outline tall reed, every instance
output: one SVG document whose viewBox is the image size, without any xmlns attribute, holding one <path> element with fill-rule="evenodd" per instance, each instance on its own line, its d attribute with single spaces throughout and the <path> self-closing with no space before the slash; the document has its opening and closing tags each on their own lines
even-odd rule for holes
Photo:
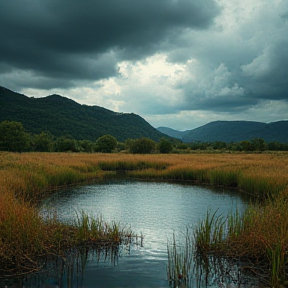
<svg viewBox="0 0 288 288">
<path fill-rule="evenodd" d="M 193 264 L 192 266 L 193 256 L 193 251 L 192 240 L 190 235 L 187 230 L 185 237 L 185 243 L 177 243 L 176 238 L 174 233 L 172 243 L 168 242 L 167 245 L 168 258 L 167 273 L 168 279 L 171 287 L 179 287 L 180 284 L 182 288 L 183 287 L 190 287 L 191 283 Z"/>
<path fill-rule="evenodd" d="M 90 216 L 83 211 L 81 213 L 77 213 L 77 217 L 73 226 L 77 227 L 75 238 L 78 242 L 79 245 L 87 244 L 90 245 L 99 245 L 99 244 L 107 246 L 116 246 L 122 243 L 123 241 L 127 243 L 132 241 L 132 239 L 139 237 L 133 234 L 130 228 L 121 228 L 120 223 L 113 222 L 109 223 L 104 220 L 102 216 L 97 217 L 97 218 Z"/>
<path fill-rule="evenodd" d="M 208 212 L 206 217 L 198 226 L 195 231 L 195 246 L 198 254 L 203 255 L 225 256 L 242 259 L 243 261 L 249 259 L 251 268 L 255 271 L 273 287 L 282 287 L 281 284 L 287 280 L 288 258 L 288 202 L 287 197 L 280 197 L 276 199 L 269 200 L 264 204 L 251 205 L 248 209 L 241 214 L 237 211 L 233 214 L 229 214 L 227 218 L 216 216 L 216 212 L 211 215 Z"/>
</svg>

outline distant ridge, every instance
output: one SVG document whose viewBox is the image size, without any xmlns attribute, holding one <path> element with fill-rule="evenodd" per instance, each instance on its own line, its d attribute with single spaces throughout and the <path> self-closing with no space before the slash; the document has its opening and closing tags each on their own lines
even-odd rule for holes
<svg viewBox="0 0 288 288">
<path fill-rule="evenodd" d="M 181 131 L 175 130 L 171 128 L 165 127 L 159 127 L 156 129 L 161 132 L 172 137 L 176 138 L 181 139 L 188 133 L 189 133 L 190 130 L 186 131 Z"/>
<path fill-rule="evenodd" d="M 222 141 L 227 143 L 236 142 L 247 140 L 250 140 L 254 138 L 260 138 L 267 142 L 271 142 L 288 143 L 288 121 L 280 121 L 268 123 L 257 122 L 251 121 L 214 121 L 194 129 L 181 132 L 181 131 L 174 130 L 166 127 L 159 127 L 158 130 L 170 136 L 181 139 L 184 142 L 195 142 L 199 141 L 204 142 L 209 142 Z"/>
<path fill-rule="evenodd" d="M 97 106 L 92 106 L 82 105 L 68 98 L 58 95 L 52 95 L 42 98 L 38 98 L 28 97 L 0 86 L 0 122 L 5 120 L 21 122 L 27 131 L 37 134 L 43 131 L 48 131 L 57 137 L 69 135 L 77 140 L 89 140 L 96 141 L 101 135 L 109 134 L 117 138 L 117 140 L 123 142 L 127 139 L 135 139 L 143 137 L 147 137 L 156 141 L 164 137 L 169 137 L 165 134 L 163 134 L 153 127 L 141 117 L 133 113 L 119 113 Z"/>
</svg>

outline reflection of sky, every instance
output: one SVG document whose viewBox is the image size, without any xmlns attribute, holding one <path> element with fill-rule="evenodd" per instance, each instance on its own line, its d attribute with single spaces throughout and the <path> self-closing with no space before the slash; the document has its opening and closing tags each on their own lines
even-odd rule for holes
<svg viewBox="0 0 288 288">
<path fill-rule="evenodd" d="M 197 186 L 173 184 L 162 183 L 142 182 L 112 180 L 108 182 L 108 185 L 99 184 L 70 189 L 61 193 L 47 201 L 53 208 L 57 209 L 58 216 L 66 220 L 70 219 L 75 219 L 76 213 L 83 210 L 90 215 L 97 216 L 102 215 L 105 220 L 120 222 L 121 226 L 131 227 L 133 232 L 138 233 L 143 232 L 145 244 L 145 252 L 150 251 L 151 256 L 166 253 L 167 239 L 171 239 L 173 232 L 178 233 L 185 232 L 187 227 L 190 227 L 198 223 L 206 215 L 207 211 L 213 212 L 218 208 L 218 213 L 224 215 L 238 207 L 239 209 L 243 208 L 243 203 L 239 195 L 235 192 L 219 190 L 212 191 L 211 189 Z"/>
<path fill-rule="evenodd" d="M 137 288 L 158 287 L 168 287 L 167 272 L 167 241 L 171 241 L 174 232 L 177 240 L 185 239 L 186 227 L 191 227 L 204 218 L 208 209 L 212 213 L 217 209 L 220 214 L 224 215 L 236 208 L 242 209 L 245 205 L 242 201 L 240 195 L 233 191 L 214 190 L 197 186 L 174 184 L 117 180 L 112 180 L 103 184 L 98 184 L 74 188 L 60 192 L 47 200 L 45 204 L 56 210 L 59 218 L 65 221 L 72 221 L 76 219 L 76 211 L 83 211 L 95 217 L 102 215 L 104 220 L 120 222 L 121 227 L 130 227 L 134 233 L 143 233 L 144 237 L 143 247 L 135 245 L 127 247 L 122 247 L 116 265 L 112 265 L 107 261 L 95 261 L 89 258 L 85 269 L 84 277 L 81 282 L 85 288 L 124 287 Z M 77 280 L 72 282 L 77 286 Z M 196 287 L 206 287 L 206 285 Z M 218 287 L 213 284 L 213 288 Z"/>
</svg>

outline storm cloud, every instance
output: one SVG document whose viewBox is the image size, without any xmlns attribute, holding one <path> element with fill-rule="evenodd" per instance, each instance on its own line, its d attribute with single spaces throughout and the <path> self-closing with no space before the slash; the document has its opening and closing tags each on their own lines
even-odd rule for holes
<svg viewBox="0 0 288 288">
<path fill-rule="evenodd" d="M 49 0 L 29 1 L 17 0 L 13 1 L 3 0 L 0 5 L 0 19 L 1 33 L 0 60 L 5 66 L 32 72 L 43 77 L 55 79 L 55 84 L 51 81 L 51 88 L 57 87 L 60 79 L 66 82 L 65 86 L 69 86 L 69 80 L 95 80 L 115 76 L 117 72 L 117 62 L 123 60 L 140 59 L 157 51 L 159 42 L 169 40 L 169 35 L 184 28 L 190 28 L 203 29 L 211 24 L 212 19 L 217 13 L 217 6 L 213 1 L 207 0 L 203 2 L 163 0 L 125 0 L 117 1 L 113 0 L 81 1 L 76 0 L 68 1 Z M 35 86 L 40 89 L 43 82 L 43 88 L 47 88 L 47 81 L 35 81 Z"/>
<path fill-rule="evenodd" d="M 178 129 L 190 129 L 214 120 L 251 120 L 269 122 L 286 119 L 288 114 L 288 2 L 284 0 L 201 0 L 89 0 L 85 1 L 71 0 L 1 0 L 0 8 L 0 85 L 30 96 L 40 97 L 55 93 L 62 95 L 84 104 L 102 106 L 115 111 L 138 113 L 154 126 L 167 126 Z"/>
</svg>

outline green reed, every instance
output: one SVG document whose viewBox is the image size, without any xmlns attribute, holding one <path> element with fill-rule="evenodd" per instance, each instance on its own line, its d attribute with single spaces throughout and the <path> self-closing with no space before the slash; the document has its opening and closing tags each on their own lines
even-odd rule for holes
<svg viewBox="0 0 288 288">
<path fill-rule="evenodd" d="M 100 161 L 98 164 L 100 168 L 104 171 L 111 171 L 122 170 L 131 171 L 142 170 L 146 169 L 153 168 L 157 171 L 158 170 L 162 170 L 166 168 L 167 164 L 160 162 L 154 161 L 156 162 L 150 161 L 124 161 L 114 160 L 116 161 L 111 161 L 107 160 L 109 161 Z"/>
<path fill-rule="evenodd" d="M 255 271 L 262 271 L 260 276 L 268 281 L 272 287 L 281 287 L 282 284 L 287 282 L 288 256 L 288 199 L 285 197 L 273 200 L 269 200 L 264 204 L 258 204 L 250 205 L 242 214 L 238 211 L 231 213 L 226 217 L 216 216 L 216 211 L 212 214 L 207 212 L 206 218 L 196 227 L 194 234 L 196 254 L 205 258 L 209 255 L 223 257 L 221 256 L 243 259 L 249 259 L 250 265 Z"/>
<path fill-rule="evenodd" d="M 285 257 L 285 251 L 283 251 L 283 247 L 282 247 L 281 243 L 276 243 L 275 247 L 271 247 L 267 248 L 267 255 L 270 262 L 271 268 L 271 286 L 274 287 L 281 287 L 281 281 L 282 283 L 284 278 L 285 280 L 285 264 L 287 265 L 286 259 L 287 255 Z"/>
<path fill-rule="evenodd" d="M 207 177 L 210 184 L 214 186 L 235 187 L 237 187 L 239 182 L 239 178 L 240 172 L 238 171 L 227 171 L 215 170 L 212 170 L 208 171 L 208 177 Z"/>
<path fill-rule="evenodd" d="M 83 245 L 81 244 L 98 245 L 113 246 L 118 245 L 124 242 L 128 243 L 132 241 L 132 238 L 137 240 L 139 236 L 133 234 L 130 228 L 121 228 L 119 223 L 113 221 L 109 223 L 105 221 L 102 216 L 96 217 L 90 216 L 83 211 L 81 213 L 77 213 L 77 217 L 73 226 L 77 228 L 75 231 L 76 232 L 75 239 L 77 239 L 78 244 Z"/>
<path fill-rule="evenodd" d="M 258 198 L 260 200 L 264 200 L 272 196 L 274 197 L 278 196 L 281 191 L 285 190 L 286 185 L 285 184 L 285 183 L 278 184 L 271 180 L 266 178 L 265 177 L 261 178 L 260 177 L 256 178 L 241 174 L 238 181 L 238 185 L 237 186 L 242 190 L 254 197 Z"/>
<path fill-rule="evenodd" d="M 185 237 L 185 243 L 179 244 L 176 240 L 175 234 L 173 234 L 173 238 L 172 243 L 168 242 L 167 245 L 168 260 L 167 271 L 167 276 L 171 287 L 177 287 L 182 284 L 181 288 L 182 287 L 190 287 L 191 283 L 192 266 L 193 256 L 193 251 L 192 240 L 190 235 L 187 229 Z"/>
<path fill-rule="evenodd" d="M 208 251 L 214 252 L 223 250 L 224 237 L 225 237 L 227 221 L 222 215 L 217 215 L 217 210 L 212 214 L 207 210 L 206 218 L 195 228 L 194 235 L 196 249 L 199 254 L 205 253 Z"/>
</svg>

